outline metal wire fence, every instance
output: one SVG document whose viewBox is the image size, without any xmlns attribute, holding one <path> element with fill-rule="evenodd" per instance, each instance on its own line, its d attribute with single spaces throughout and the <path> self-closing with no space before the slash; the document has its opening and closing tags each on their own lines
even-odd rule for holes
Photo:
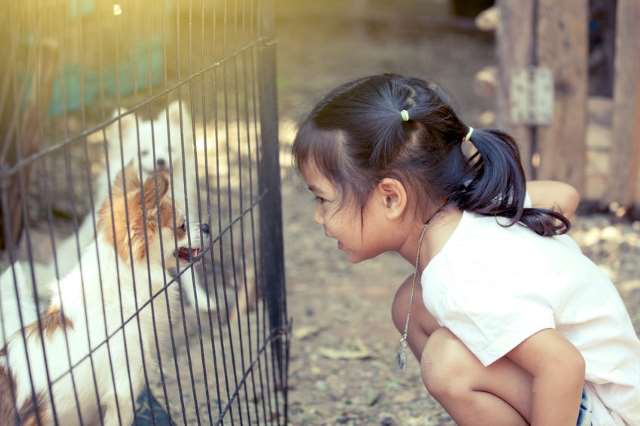
<svg viewBox="0 0 640 426">
<path fill-rule="evenodd" d="M 29 0 L 8 3 L 0 21 L 0 50 L 5 56 L 0 72 L 0 424 L 66 425 L 81 424 L 287 424 L 288 323 L 285 293 L 275 79 L 275 46 L 272 1 L 244 0 L 165 0 L 161 1 Z"/>
</svg>

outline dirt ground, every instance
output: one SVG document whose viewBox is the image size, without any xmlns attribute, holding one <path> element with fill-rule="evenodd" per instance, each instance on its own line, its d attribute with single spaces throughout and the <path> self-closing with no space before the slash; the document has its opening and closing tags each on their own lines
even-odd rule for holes
<svg viewBox="0 0 640 426">
<path fill-rule="evenodd" d="M 297 10 L 280 10 L 278 16 L 278 97 L 283 149 L 283 201 L 289 314 L 293 321 L 290 374 L 289 417 L 292 425 L 448 425 L 454 422 L 422 387 L 417 361 L 410 359 L 406 373 L 395 371 L 394 357 L 399 337 L 390 320 L 390 306 L 396 288 L 412 268 L 397 256 L 385 255 L 360 265 L 351 265 L 312 220 L 312 198 L 297 175 L 292 172 L 286 150 L 293 136 L 293 124 L 326 92 L 338 84 L 358 76 L 389 71 L 419 76 L 439 83 L 451 93 L 459 112 L 470 125 L 478 125 L 482 113 L 493 111 L 493 100 L 481 98 L 474 94 L 472 86 L 474 74 L 482 67 L 495 62 L 494 44 L 490 36 L 469 29 L 465 22 L 448 19 L 446 2 L 433 0 L 425 3 L 425 10 L 392 11 L 332 10 L 327 6 L 304 14 Z M 609 273 L 619 289 L 632 315 L 636 329 L 640 331 L 640 223 L 613 224 L 607 217 L 590 216 L 577 218 L 572 234 L 586 253 Z"/>
</svg>

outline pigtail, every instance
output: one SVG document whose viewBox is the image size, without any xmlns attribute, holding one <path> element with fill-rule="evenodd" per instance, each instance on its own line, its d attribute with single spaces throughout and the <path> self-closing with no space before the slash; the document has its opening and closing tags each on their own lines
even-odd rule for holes
<svg viewBox="0 0 640 426">
<path fill-rule="evenodd" d="M 310 158 L 321 173 L 363 208 L 377 181 L 387 176 L 397 177 L 417 189 L 419 200 L 426 207 L 433 197 L 447 199 L 462 209 L 484 215 L 506 217 L 511 225 L 520 222 L 542 236 L 558 235 L 568 231 L 570 223 L 562 214 L 546 209 L 524 208 L 525 191 L 525 179 L 517 146 L 510 136 L 497 130 L 476 130 L 470 137 L 478 152 L 468 160 L 459 147 L 468 130 L 450 105 L 450 99 L 437 85 L 415 78 L 407 78 L 394 74 L 381 74 L 358 79 L 339 86 L 321 100 L 302 123 L 293 145 L 293 153 L 297 167 L 303 168 Z"/>
<path fill-rule="evenodd" d="M 505 217 L 511 220 L 510 225 L 520 222 L 538 234 L 544 236 L 560 235 L 566 233 L 570 227 L 570 221 L 560 213 L 549 209 L 531 208 L 524 208 L 524 204 L 526 189 L 525 177 L 517 145 L 511 136 L 501 131 L 490 129 L 478 129 L 473 132 L 470 140 L 478 151 L 469 159 L 468 174 L 471 178 L 465 190 L 459 193 L 457 202 L 460 208 L 484 215 L 492 215 Z"/>
</svg>

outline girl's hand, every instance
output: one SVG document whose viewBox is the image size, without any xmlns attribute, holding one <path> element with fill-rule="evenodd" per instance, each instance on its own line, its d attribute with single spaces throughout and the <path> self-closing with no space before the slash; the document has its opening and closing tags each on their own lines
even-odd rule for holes
<svg viewBox="0 0 640 426">
<path fill-rule="evenodd" d="M 562 214 L 570 220 L 573 220 L 575 212 L 580 200 L 580 195 L 576 189 L 570 185 L 559 181 L 541 181 L 528 181 L 526 185 L 526 189 L 532 201 L 533 207 L 559 210 Z"/>
<path fill-rule="evenodd" d="M 554 329 L 545 329 L 528 338 L 505 356 L 531 374 L 533 379 L 531 415 L 531 426 L 575 425 L 578 417 L 580 401 L 585 379 L 585 361 L 580 353 L 564 336 Z"/>
</svg>

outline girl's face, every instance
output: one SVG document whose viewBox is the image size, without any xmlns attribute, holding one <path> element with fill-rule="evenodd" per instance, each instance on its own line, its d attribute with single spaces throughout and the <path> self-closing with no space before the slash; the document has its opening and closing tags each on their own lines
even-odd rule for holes
<svg viewBox="0 0 640 426">
<path fill-rule="evenodd" d="M 348 254 L 351 263 L 357 263 L 374 257 L 393 248 L 390 244 L 387 224 L 382 213 L 375 202 L 369 201 L 361 213 L 360 209 L 352 203 L 341 203 L 341 197 L 335 185 L 319 172 L 313 164 L 309 164 L 303 171 L 304 180 L 315 197 L 315 203 L 314 218 L 317 223 L 323 226 L 326 236 L 336 239 L 338 248 Z"/>
</svg>

